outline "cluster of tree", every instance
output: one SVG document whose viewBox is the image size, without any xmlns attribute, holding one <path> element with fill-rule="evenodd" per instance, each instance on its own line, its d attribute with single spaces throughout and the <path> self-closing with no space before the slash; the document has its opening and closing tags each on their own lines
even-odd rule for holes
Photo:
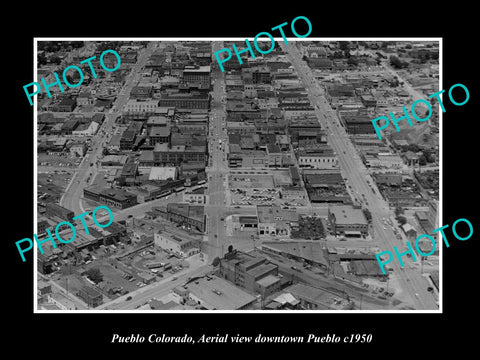
<svg viewBox="0 0 480 360">
<path fill-rule="evenodd" d="M 405 216 L 401 215 L 400 215 L 396 217 L 396 219 L 400 225 L 403 225 L 407 223 L 407 220 Z"/>
<path fill-rule="evenodd" d="M 390 62 L 391 65 L 399 69 L 405 68 L 408 67 L 409 63 L 405 61 L 400 60 L 397 56 L 393 55 L 392 54 L 389 58 Z"/>
<path fill-rule="evenodd" d="M 103 281 L 103 275 L 99 269 L 100 268 L 90 268 L 90 269 L 86 271 L 86 275 L 89 279 L 97 284 L 102 281 Z"/>
</svg>

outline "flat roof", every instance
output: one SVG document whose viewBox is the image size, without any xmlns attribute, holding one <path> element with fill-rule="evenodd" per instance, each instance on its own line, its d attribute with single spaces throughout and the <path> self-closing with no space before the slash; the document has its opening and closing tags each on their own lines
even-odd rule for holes
<svg viewBox="0 0 480 360">
<path fill-rule="evenodd" d="M 209 281 L 206 277 L 193 281 L 186 285 L 187 289 L 195 296 L 202 300 L 203 304 L 207 309 L 226 310 L 239 309 L 255 301 L 256 297 L 250 294 L 222 279 L 215 276 L 211 276 Z"/>
<path fill-rule="evenodd" d="M 327 266 L 328 266 L 328 262 L 325 257 L 322 246 L 321 242 L 263 242 L 262 247 L 268 248 L 279 251 L 299 257 L 303 258 L 309 261 Z"/>
<path fill-rule="evenodd" d="M 281 280 L 279 277 L 270 274 L 263 278 L 255 282 L 258 284 L 264 287 L 268 287 L 269 286 L 276 283 Z"/>
<path fill-rule="evenodd" d="M 165 180 L 169 178 L 175 179 L 176 175 L 176 168 L 174 167 L 152 167 L 149 174 L 149 180 Z"/>
<path fill-rule="evenodd" d="M 362 224 L 367 225 L 367 221 L 365 215 L 361 209 L 356 209 L 348 205 L 343 206 L 333 206 L 329 207 L 329 212 L 335 216 L 335 221 L 337 225 L 346 224 L 344 225 L 353 224 Z"/>
<path fill-rule="evenodd" d="M 298 298 L 303 298 L 320 305 L 321 306 L 323 305 L 325 309 L 335 309 L 342 308 L 342 305 L 346 305 L 347 301 L 339 295 L 337 295 L 315 287 L 301 283 L 297 283 L 285 289 L 284 288 L 284 292 L 289 293 Z"/>
</svg>

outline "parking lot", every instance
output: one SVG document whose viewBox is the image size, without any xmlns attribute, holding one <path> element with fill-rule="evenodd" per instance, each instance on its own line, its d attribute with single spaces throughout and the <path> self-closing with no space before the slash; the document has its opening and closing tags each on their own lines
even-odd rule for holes
<svg viewBox="0 0 480 360">
<path fill-rule="evenodd" d="M 73 157 L 69 155 L 64 154 L 44 153 L 39 153 L 37 157 L 37 162 L 39 166 L 46 166 L 59 167 L 74 168 L 78 166 L 83 158 L 77 157 Z"/>
<path fill-rule="evenodd" d="M 51 172 L 38 172 L 37 177 L 37 184 L 38 198 L 39 202 L 49 203 L 50 202 L 57 202 L 60 197 L 64 192 L 73 175 L 73 170 L 56 170 Z"/>
</svg>

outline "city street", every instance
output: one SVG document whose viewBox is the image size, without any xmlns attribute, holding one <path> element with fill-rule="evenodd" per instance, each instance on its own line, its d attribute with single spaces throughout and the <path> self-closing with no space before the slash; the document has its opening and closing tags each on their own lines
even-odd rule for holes
<svg viewBox="0 0 480 360">
<path fill-rule="evenodd" d="M 367 170 L 361 161 L 346 133 L 345 129 L 341 126 L 336 114 L 331 108 L 323 95 L 323 91 L 314 79 L 311 68 L 301 59 L 301 55 L 294 42 L 288 45 L 281 43 L 282 48 L 288 53 L 288 57 L 305 85 L 312 105 L 316 107 L 317 116 L 323 128 L 328 129 L 327 136 L 328 141 L 338 157 L 343 177 L 347 178 L 353 189 L 360 194 L 364 194 L 368 207 L 372 214 L 372 224 L 377 242 L 382 251 L 387 250 L 393 252 L 393 246 L 398 246 L 400 250 L 407 247 L 397 241 L 391 227 L 384 228 L 381 219 L 390 215 L 388 205 L 378 193 L 374 194 L 366 180 L 370 178 Z M 396 274 L 403 272 L 401 287 L 410 295 L 411 301 L 416 309 L 436 309 L 437 305 L 432 294 L 427 291 L 428 284 L 425 278 L 417 271 L 408 265 L 411 260 L 403 257 L 407 266 L 402 269 L 395 258 L 390 264 Z"/>
<path fill-rule="evenodd" d="M 112 107 L 113 111 L 105 114 L 105 120 L 93 138 L 92 143 L 92 152 L 85 156 L 71 180 L 69 185 L 59 204 L 75 212 L 75 216 L 85 212 L 81 203 L 83 195 L 83 189 L 89 185 L 85 182 L 89 176 L 92 181 L 97 174 L 98 170 L 97 161 L 101 158 L 104 144 L 107 138 L 100 135 L 103 130 L 107 135 L 113 133 L 113 127 L 115 123 L 115 119 L 122 114 L 123 107 L 128 102 L 131 89 L 136 85 L 141 75 L 141 70 L 145 65 L 148 59 L 156 47 L 156 43 L 150 43 L 151 45 L 141 51 L 137 62 L 132 68 L 130 73 L 127 77 L 123 88 L 121 92 L 117 97 Z M 93 166 L 89 165 L 93 162 Z"/>
</svg>

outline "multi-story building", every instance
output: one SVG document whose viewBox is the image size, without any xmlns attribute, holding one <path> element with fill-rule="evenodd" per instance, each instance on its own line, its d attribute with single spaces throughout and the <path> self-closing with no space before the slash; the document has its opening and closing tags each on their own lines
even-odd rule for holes
<svg viewBox="0 0 480 360">
<path fill-rule="evenodd" d="M 281 280 L 278 276 L 278 266 L 268 262 L 266 258 L 253 255 L 235 250 L 226 253 L 220 261 L 219 268 L 219 276 L 253 293 L 258 293 L 265 297 L 279 290 L 280 286 Z"/>
<path fill-rule="evenodd" d="M 159 105 L 163 107 L 172 107 L 188 109 L 208 109 L 210 104 L 210 95 L 207 93 L 190 92 L 192 93 L 162 93 L 159 101 Z"/>
<path fill-rule="evenodd" d="M 206 159 L 206 146 L 196 146 L 178 145 L 170 147 L 169 148 L 168 144 L 157 143 L 153 152 L 153 160 L 154 164 L 164 165 L 169 164 L 173 164 L 178 166 L 184 162 L 196 162 L 205 163 Z"/>
<path fill-rule="evenodd" d="M 64 220 L 72 222 L 74 216 L 74 212 L 57 204 L 53 203 L 47 203 L 45 209 L 45 215 L 51 217 L 56 216 Z"/>
<path fill-rule="evenodd" d="M 188 225 L 199 230 L 200 232 L 204 232 L 206 224 L 205 217 L 204 206 L 198 205 L 192 205 L 180 203 L 168 203 L 167 206 L 167 216 L 168 220 L 176 223 Z"/>
<path fill-rule="evenodd" d="M 101 293 L 96 290 L 92 288 L 87 286 L 84 286 L 78 291 L 77 296 L 80 298 L 90 307 L 94 308 L 102 304 L 103 302 L 103 297 Z"/>
<path fill-rule="evenodd" d="M 199 83 L 207 85 L 210 85 L 210 65 L 200 66 L 196 67 L 190 66 L 186 66 L 183 71 L 182 77 L 184 82 L 191 83 Z"/>
<path fill-rule="evenodd" d="M 149 132 L 148 138 L 149 138 L 150 145 L 155 145 L 156 143 L 167 144 L 170 142 L 170 136 L 171 130 L 169 126 L 164 126 L 166 127 L 152 127 Z"/>
<path fill-rule="evenodd" d="M 368 222 L 361 208 L 348 205 L 342 206 L 331 206 L 328 210 L 328 217 L 332 231 L 335 235 L 354 236 L 366 236 L 368 233 Z"/>
<path fill-rule="evenodd" d="M 146 119 L 150 116 L 155 115 L 157 110 L 159 106 L 159 100 L 148 100 L 130 99 L 125 106 L 123 112 L 123 117 L 127 119 Z"/>
<path fill-rule="evenodd" d="M 126 191 L 121 189 L 109 188 L 105 188 L 97 185 L 93 185 L 84 189 L 84 197 L 101 203 L 115 207 L 120 209 L 124 209 L 133 206 L 137 204 L 137 196 Z"/>
<path fill-rule="evenodd" d="M 180 237 L 174 234 L 170 234 L 162 231 L 158 231 L 154 233 L 154 240 L 155 244 L 163 249 L 174 253 L 183 257 L 188 257 L 195 254 L 200 252 L 198 241 L 194 239 L 188 238 L 184 236 Z"/>
<path fill-rule="evenodd" d="M 332 169 L 338 167 L 338 161 L 332 149 L 328 146 L 317 146 L 315 147 L 300 151 L 297 153 L 298 161 L 298 165 L 301 167 L 306 167 L 316 169 Z"/>
</svg>

